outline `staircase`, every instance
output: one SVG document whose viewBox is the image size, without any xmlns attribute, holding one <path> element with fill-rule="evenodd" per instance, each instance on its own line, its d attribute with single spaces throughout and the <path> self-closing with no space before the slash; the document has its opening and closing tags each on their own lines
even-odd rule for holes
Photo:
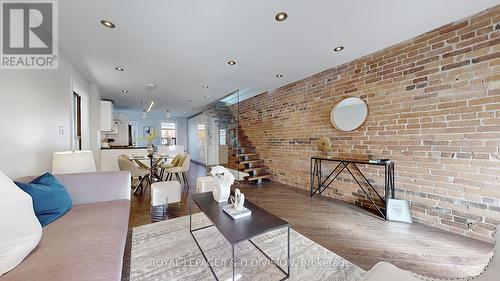
<svg viewBox="0 0 500 281">
<path fill-rule="evenodd" d="M 252 182 L 262 183 L 263 180 L 271 180 L 272 176 L 268 171 L 268 167 L 264 164 L 264 160 L 260 159 L 257 153 L 255 153 L 253 149 L 246 147 L 239 147 L 236 152 L 237 152 L 235 156 L 238 160 L 239 170 L 250 174 L 250 176 L 246 177 L 245 176 L 245 180 Z"/>
<path fill-rule="evenodd" d="M 241 171 L 249 174 L 249 176 L 245 177 L 245 181 L 259 184 L 266 180 L 271 180 L 272 176 L 264 162 L 255 151 L 255 149 L 251 144 L 244 132 L 238 124 L 233 114 L 227 106 L 222 101 L 209 106 L 211 116 L 219 125 L 219 129 L 233 130 L 237 132 L 237 139 L 234 143 L 228 142 L 229 150 L 229 157 L 227 167 L 233 169 Z"/>
</svg>

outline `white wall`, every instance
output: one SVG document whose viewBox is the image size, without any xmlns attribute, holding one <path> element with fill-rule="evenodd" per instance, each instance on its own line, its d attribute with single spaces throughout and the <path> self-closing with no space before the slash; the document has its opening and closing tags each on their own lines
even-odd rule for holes
<svg viewBox="0 0 500 281">
<path fill-rule="evenodd" d="M 138 123 L 138 136 L 141 137 L 143 136 L 143 126 L 150 126 L 155 128 L 159 136 L 160 132 L 160 123 L 164 121 L 175 121 L 177 124 L 177 145 L 183 145 L 187 148 L 187 118 L 178 118 L 174 117 L 167 119 L 165 116 L 165 111 L 160 110 L 154 111 L 149 112 L 147 119 L 142 118 L 142 111 L 119 110 L 115 110 L 115 113 L 121 114 L 119 116 L 126 115 L 129 121 L 134 121 Z M 137 142 L 137 146 L 147 146 L 147 141 L 140 139 Z M 161 145 L 160 135 L 158 138 L 152 143 L 156 145 Z"/>
<path fill-rule="evenodd" d="M 51 170 L 52 154 L 55 151 L 67 150 L 71 149 L 71 109 L 73 90 L 75 85 L 89 94 L 89 84 L 60 52 L 59 70 L 0 70 L 0 158 L 0 170 L 12 178 L 27 175 L 37 175 Z M 87 136 L 90 130 L 90 123 L 84 123 Z M 59 126 L 64 126 L 64 134 L 59 134 Z M 85 112 L 90 112 L 88 107 Z"/>
<path fill-rule="evenodd" d="M 207 123 L 207 115 L 203 113 L 188 119 L 188 127 L 189 147 L 189 151 L 191 155 L 191 160 L 207 165 L 207 146 L 208 128 L 206 127 Z M 199 126 L 204 126 L 204 130 L 200 130 Z"/>
<path fill-rule="evenodd" d="M 91 85 L 90 90 L 90 98 L 89 102 L 90 108 L 90 148 L 93 152 L 96 163 L 97 172 L 102 168 L 100 167 L 101 163 L 101 155 L 100 151 L 101 145 L 100 117 L 100 105 L 101 95 L 99 90 L 96 85 Z"/>
</svg>

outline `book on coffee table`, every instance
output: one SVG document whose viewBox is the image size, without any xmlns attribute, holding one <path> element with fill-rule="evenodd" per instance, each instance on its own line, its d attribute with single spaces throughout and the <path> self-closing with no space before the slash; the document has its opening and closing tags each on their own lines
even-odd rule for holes
<svg viewBox="0 0 500 281">
<path fill-rule="evenodd" d="M 243 209 L 235 210 L 233 206 L 233 205 L 230 204 L 223 207 L 223 211 L 230 216 L 234 220 L 249 216 L 252 214 L 251 210 L 250 210 L 245 207 L 241 208 Z"/>
</svg>

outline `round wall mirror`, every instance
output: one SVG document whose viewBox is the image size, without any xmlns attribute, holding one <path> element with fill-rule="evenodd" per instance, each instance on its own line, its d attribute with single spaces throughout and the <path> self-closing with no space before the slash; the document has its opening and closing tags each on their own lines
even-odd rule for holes
<svg viewBox="0 0 500 281">
<path fill-rule="evenodd" d="M 339 130 L 344 131 L 352 131 L 358 128 L 363 124 L 367 117 L 368 109 L 366 103 L 362 100 L 358 98 L 348 98 L 341 101 L 334 106 L 331 112 L 330 119 L 333 126 Z"/>
</svg>

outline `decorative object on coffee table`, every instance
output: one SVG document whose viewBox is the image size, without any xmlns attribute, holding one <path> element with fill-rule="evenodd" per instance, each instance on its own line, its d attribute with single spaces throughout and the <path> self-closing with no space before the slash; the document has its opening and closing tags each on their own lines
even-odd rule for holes
<svg viewBox="0 0 500 281">
<path fill-rule="evenodd" d="M 236 211 L 240 210 L 244 207 L 245 197 L 243 193 L 238 189 L 236 188 L 234 193 L 236 194 L 234 196 L 230 196 L 231 203 L 233 207 Z"/>
<path fill-rule="evenodd" d="M 223 207 L 223 211 L 228 215 L 234 220 L 236 220 L 250 216 L 251 216 L 252 213 L 251 210 L 250 210 L 245 207 L 239 208 L 241 209 L 236 210 L 232 204 L 228 204 Z"/>
<path fill-rule="evenodd" d="M 211 168 L 210 176 L 211 175 L 215 182 L 215 186 L 212 192 L 214 200 L 220 203 L 227 203 L 230 195 L 230 186 L 234 183 L 235 179 L 231 172 L 227 169 L 221 166 L 215 166 Z"/>
</svg>

